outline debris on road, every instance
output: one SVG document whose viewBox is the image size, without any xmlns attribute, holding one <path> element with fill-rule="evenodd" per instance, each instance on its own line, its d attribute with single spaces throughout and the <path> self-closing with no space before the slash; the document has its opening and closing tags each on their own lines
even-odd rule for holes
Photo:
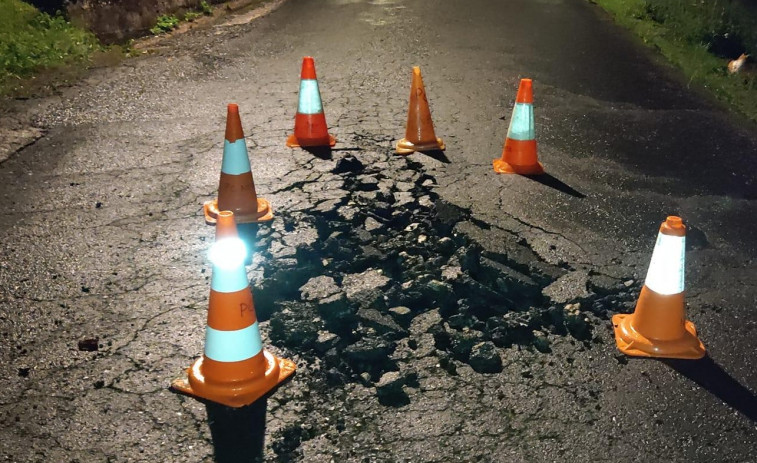
<svg viewBox="0 0 757 463">
<path fill-rule="evenodd" d="M 88 338 L 78 341 L 78 350 L 83 351 L 90 352 L 97 351 L 99 347 L 99 338 L 95 337 L 96 338 Z"/>
</svg>

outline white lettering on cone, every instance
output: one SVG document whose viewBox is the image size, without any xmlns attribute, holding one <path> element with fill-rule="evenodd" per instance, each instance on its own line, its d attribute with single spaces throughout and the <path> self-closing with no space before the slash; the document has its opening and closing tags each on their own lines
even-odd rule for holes
<svg viewBox="0 0 757 463">
<path fill-rule="evenodd" d="M 662 295 L 671 295 L 680 293 L 684 291 L 685 237 L 671 236 L 660 233 L 655 246 L 646 278 L 645 285 L 651 290 Z"/>
</svg>

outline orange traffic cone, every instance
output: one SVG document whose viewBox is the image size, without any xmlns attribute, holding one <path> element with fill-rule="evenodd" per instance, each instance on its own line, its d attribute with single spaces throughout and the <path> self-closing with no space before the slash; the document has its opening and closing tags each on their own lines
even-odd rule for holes
<svg viewBox="0 0 757 463">
<path fill-rule="evenodd" d="M 305 56 L 302 63 L 300 87 L 297 112 L 295 116 L 295 122 L 294 133 L 287 138 L 286 145 L 290 147 L 317 147 L 334 146 L 336 142 L 335 138 L 328 133 L 317 80 L 313 57 Z"/>
<path fill-rule="evenodd" d="M 705 355 L 705 347 L 698 338 L 694 324 L 684 318 L 684 290 L 685 228 L 680 217 L 669 216 L 661 226 L 648 271 L 646 279 L 633 314 L 618 314 L 612 317 L 615 332 L 616 344 L 623 353 L 633 356 L 690 359 L 699 359 Z"/>
<path fill-rule="evenodd" d="M 501 158 L 493 161 L 494 170 L 498 173 L 514 173 L 524 175 L 536 175 L 545 173 L 543 167 L 538 160 L 535 133 L 533 109 L 532 79 L 521 79 Z"/>
<path fill-rule="evenodd" d="M 172 388 L 179 392 L 232 407 L 239 407 L 251 404 L 277 386 L 294 373 L 296 367 L 293 362 L 276 357 L 263 348 L 252 296 L 244 265 L 245 245 L 239 238 L 229 237 L 218 240 L 210 249 L 210 259 L 213 265 L 204 354 L 187 371 L 187 379 L 181 378 L 173 381 Z"/>
<path fill-rule="evenodd" d="M 413 71 L 409 110 L 408 115 L 405 138 L 398 141 L 396 145 L 396 153 L 401 154 L 409 154 L 416 151 L 424 151 L 445 150 L 445 145 L 441 138 L 436 137 L 431 116 L 428 102 L 421 74 L 420 68 L 416 66 Z"/>
<path fill-rule="evenodd" d="M 216 224 L 216 232 L 215 237 L 216 241 L 229 237 L 239 237 L 235 219 L 232 211 L 222 211 L 218 213 Z"/>
<path fill-rule="evenodd" d="M 222 166 L 217 199 L 205 202 L 204 207 L 205 220 L 209 224 L 215 224 L 220 211 L 228 210 L 233 212 L 237 223 L 249 223 L 267 221 L 272 219 L 273 215 L 268 201 L 257 196 L 251 171 L 249 159 L 239 114 L 238 105 L 229 103 L 228 107 Z"/>
</svg>

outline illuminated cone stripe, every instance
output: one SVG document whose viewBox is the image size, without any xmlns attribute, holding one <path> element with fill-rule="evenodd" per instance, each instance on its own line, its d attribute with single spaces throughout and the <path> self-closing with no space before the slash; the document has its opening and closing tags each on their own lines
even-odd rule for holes
<svg viewBox="0 0 757 463">
<path fill-rule="evenodd" d="M 335 146 L 335 138 L 329 134 L 323 109 L 318 83 L 316 78 L 314 61 L 312 57 L 303 57 L 297 112 L 295 116 L 295 122 L 294 133 L 288 137 L 286 144 L 289 147 L 308 147 Z"/>
<path fill-rule="evenodd" d="M 633 314 L 619 314 L 612 317 L 618 349 L 628 355 L 648 357 L 696 359 L 705 356 L 705 347 L 697 337 L 695 325 L 685 319 L 684 275 L 685 261 L 685 227 L 680 217 L 670 216 L 661 226 L 645 281 Z"/>
<path fill-rule="evenodd" d="M 214 329 L 208 326 L 206 329 L 206 337 L 205 356 L 210 359 L 220 362 L 237 362 L 249 359 L 262 352 L 262 342 L 257 322 L 248 327 L 239 330 L 229 331 L 223 331 Z"/>
<path fill-rule="evenodd" d="M 323 109 L 319 89 L 317 80 L 313 79 L 302 79 L 300 85 L 298 108 L 298 113 L 309 115 L 323 113 Z"/>
<path fill-rule="evenodd" d="M 273 216 L 270 206 L 267 200 L 257 197 L 247 149 L 237 104 L 228 104 L 227 119 L 222 162 L 217 199 L 209 201 L 204 204 L 205 219 L 208 224 L 215 224 L 221 211 L 228 210 L 234 212 L 236 223 L 251 223 L 271 220 Z"/>
<path fill-rule="evenodd" d="M 242 175 L 251 172 L 251 168 L 248 156 L 247 146 L 244 138 L 231 142 L 224 140 L 224 146 L 221 172 L 230 175 Z"/>
<path fill-rule="evenodd" d="M 673 236 L 659 233 L 645 281 L 645 285 L 651 290 L 662 295 L 671 295 L 684 292 L 685 237 L 686 236 Z"/>
<path fill-rule="evenodd" d="M 520 141 L 535 140 L 535 135 L 533 105 L 529 103 L 516 103 L 513 109 L 511 120 L 507 135 L 507 138 Z"/>
<path fill-rule="evenodd" d="M 493 161 L 493 167 L 496 173 L 515 173 L 525 175 L 536 175 L 544 173 L 543 167 L 538 160 L 537 151 L 537 143 L 535 137 L 535 125 L 533 109 L 532 79 L 521 79 L 506 138 L 501 158 Z"/>
</svg>

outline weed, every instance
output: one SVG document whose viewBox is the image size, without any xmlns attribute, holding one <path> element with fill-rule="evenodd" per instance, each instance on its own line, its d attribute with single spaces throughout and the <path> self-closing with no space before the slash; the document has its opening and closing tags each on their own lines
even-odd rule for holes
<svg viewBox="0 0 757 463">
<path fill-rule="evenodd" d="M 200 11 L 204 14 L 210 16 L 213 14 L 213 8 L 206 0 L 202 0 L 200 4 Z"/>
<path fill-rule="evenodd" d="M 186 13 L 185 12 L 183 20 L 188 22 L 192 22 L 203 15 L 203 13 L 196 12 L 192 11 L 190 11 Z"/>
<path fill-rule="evenodd" d="M 157 35 L 168 32 L 178 27 L 180 21 L 176 16 L 172 15 L 162 15 L 158 17 L 156 25 L 150 29 L 151 34 Z"/>
</svg>

